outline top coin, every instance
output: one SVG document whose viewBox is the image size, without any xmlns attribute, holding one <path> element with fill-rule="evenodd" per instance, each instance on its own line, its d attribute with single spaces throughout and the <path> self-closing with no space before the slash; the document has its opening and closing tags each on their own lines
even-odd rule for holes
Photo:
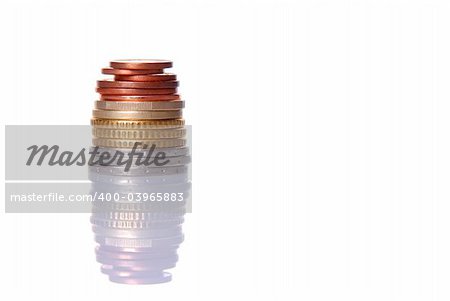
<svg viewBox="0 0 450 301">
<path fill-rule="evenodd" d="M 146 75 L 161 74 L 164 72 L 163 69 L 142 69 L 144 70 L 138 69 L 132 69 L 134 70 L 127 69 L 107 68 L 102 68 L 102 72 L 103 74 L 114 75 L 126 76 L 139 75 Z"/>
<path fill-rule="evenodd" d="M 113 68 L 126 69 L 161 69 L 168 68 L 172 67 L 172 62 L 167 60 L 149 59 L 131 59 L 127 60 L 119 60 L 111 61 L 109 65 Z"/>
</svg>

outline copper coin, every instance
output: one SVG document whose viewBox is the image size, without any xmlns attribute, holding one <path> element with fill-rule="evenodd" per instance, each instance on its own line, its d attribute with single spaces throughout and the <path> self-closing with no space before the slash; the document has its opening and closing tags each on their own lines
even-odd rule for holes
<svg viewBox="0 0 450 301">
<path fill-rule="evenodd" d="M 176 94 L 173 94 L 169 95 L 102 95 L 100 96 L 100 100 L 107 101 L 139 101 L 143 102 L 150 101 L 168 101 L 179 100 L 180 96 Z"/>
<path fill-rule="evenodd" d="M 112 94 L 117 95 L 157 95 L 164 94 L 162 95 L 172 94 L 176 94 L 178 89 L 174 88 L 162 89 L 138 89 L 116 88 L 97 88 L 96 91 L 101 94 L 105 94 L 110 95 Z"/>
<path fill-rule="evenodd" d="M 114 75 L 140 75 L 155 74 L 159 74 L 164 72 L 163 69 L 146 69 L 142 70 L 138 69 L 133 70 L 123 69 L 106 68 L 102 68 L 102 72 L 103 74 Z"/>
<path fill-rule="evenodd" d="M 176 76 L 175 74 L 167 73 L 160 73 L 162 74 L 144 75 L 117 75 L 115 76 L 115 80 L 120 81 L 127 81 L 144 82 L 165 81 L 174 81 L 176 80 Z"/>
<path fill-rule="evenodd" d="M 177 81 L 173 81 L 143 82 L 118 81 L 110 80 L 106 79 L 108 80 L 101 80 L 97 81 L 97 87 L 102 88 L 136 88 L 141 89 L 166 88 L 175 88 L 179 85 Z"/>
<path fill-rule="evenodd" d="M 100 96 L 100 100 L 109 101 L 144 101 L 142 102 L 149 101 L 166 101 L 179 100 L 180 96 L 176 94 L 172 94 L 174 95 L 102 95 Z"/>
<path fill-rule="evenodd" d="M 131 59 L 127 60 L 119 60 L 111 61 L 109 65 L 113 68 L 124 69 L 133 69 L 131 70 L 138 69 L 161 69 L 168 68 L 172 67 L 172 62 L 167 60 L 147 59 Z"/>
</svg>

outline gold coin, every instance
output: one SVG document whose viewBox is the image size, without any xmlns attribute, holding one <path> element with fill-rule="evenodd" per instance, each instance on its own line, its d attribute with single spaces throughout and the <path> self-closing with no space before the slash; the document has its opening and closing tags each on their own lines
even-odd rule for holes
<svg viewBox="0 0 450 301">
<path fill-rule="evenodd" d="M 95 101 L 95 109 L 106 110 L 129 111 L 142 111 L 165 110 L 176 110 L 184 108 L 184 101 L 154 101 L 140 102 L 142 101 L 137 102 L 127 101 L 126 102 L 122 101 Z"/>
<path fill-rule="evenodd" d="M 185 123 L 184 119 L 179 119 L 157 120 L 125 120 L 111 119 L 91 118 L 91 126 L 114 128 L 119 129 L 144 129 L 177 128 L 182 127 Z"/>
<path fill-rule="evenodd" d="M 94 146 L 106 147 L 115 148 L 133 148 L 137 142 L 138 143 L 137 148 L 142 148 L 144 144 L 151 148 L 154 144 L 156 148 L 173 147 L 181 147 L 186 145 L 186 139 L 169 139 L 137 140 L 118 139 L 98 138 L 92 138 L 92 142 Z"/>
<path fill-rule="evenodd" d="M 158 111 L 112 111 L 93 109 L 93 118 L 117 119 L 136 120 L 159 119 L 177 119 L 182 117 L 182 110 Z"/>
<path fill-rule="evenodd" d="M 153 139 L 176 138 L 181 138 L 185 136 L 186 132 L 185 128 L 154 129 L 116 129 L 97 127 L 94 126 L 92 129 L 93 136 L 100 138 L 123 139 L 139 139 L 137 140 Z"/>
</svg>

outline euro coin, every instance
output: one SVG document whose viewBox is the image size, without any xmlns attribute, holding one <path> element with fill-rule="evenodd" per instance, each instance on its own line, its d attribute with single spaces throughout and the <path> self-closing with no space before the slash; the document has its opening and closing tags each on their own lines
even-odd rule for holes
<svg viewBox="0 0 450 301">
<path fill-rule="evenodd" d="M 118 88 L 97 88 L 96 91 L 101 94 L 114 95 L 158 95 L 162 94 L 165 95 L 172 94 L 176 94 L 178 89 L 174 88 L 160 89 L 138 89 Z"/>
<path fill-rule="evenodd" d="M 102 95 L 100 96 L 100 100 L 107 101 L 120 101 L 124 102 L 129 101 L 139 102 L 154 101 L 170 101 L 179 100 L 180 96 L 176 94 L 172 94 L 168 95 Z"/>
<path fill-rule="evenodd" d="M 175 81 L 177 78 L 175 74 L 169 73 L 159 73 L 161 74 L 156 74 L 136 75 L 115 75 L 115 80 L 120 81 L 124 81 L 143 82 L 164 81 Z"/>
<path fill-rule="evenodd" d="M 93 109 L 93 117 L 96 118 L 114 119 L 133 120 L 159 119 L 177 119 L 182 117 L 182 110 L 156 111 L 113 111 Z"/>
<path fill-rule="evenodd" d="M 157 69 L 161 69 L 168 68 L 172 67 L 172 62 L 167 60 L 151 59 L 130 59 L 128 60 L 117 60 L 110 62 L 110 66 L 113 68 L 124 69 L 153 69 L 151 70 Z"/>
<path fill-rule="evenodd" d="M 163 69 L 142 69 L 144 70 L 136 69 L 133 70 L 125 69 L 105 68 L 102 68 L 102 70 L 101 70 L 103 74 L 112 75 L 144 75 L 155 74 L 159 74 L 164 72 Z"/>
<path fill-rule="evenodd" d="M 105 110 L 126 111 L 141 111 L 164 110 L 178 110 L 184 108 L 184 101 L 180 101 L 157 101 L 135 102 L 129 101 L 125 102 L 121 101 L 95 101 L 95 109 Z"/>
<path fill-rule="evenodd" d="M 97 82 L 97 87 L 102 88 L 130 88 L 143 89 L 166 88 L 174 88 L 178 87 L 179 82 L 175 81 L 164 81 L 142 82 L 121 81 L 107 80 L 100 80 L 98 81 Z"/>
</svg>

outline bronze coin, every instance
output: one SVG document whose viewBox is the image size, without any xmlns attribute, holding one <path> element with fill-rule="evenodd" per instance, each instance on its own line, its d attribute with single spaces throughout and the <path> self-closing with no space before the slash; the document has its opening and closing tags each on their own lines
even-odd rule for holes
<svg viewBox="0 0 450 301">
<path fill-rule="evenodd" d="M 142 89 L 165 88 L 175 88 L 179 85 L 177 81 L 162 81 L 154 82 L 156 81 L 150 82 L 136 82 L 124 81 L 104 80 L 101 80 L 97 81 L 97 87 L 102 88 L 135 88 Z"/>
<path fill-rule="evenodd" d="M 162 95 L 172 94 L 176 94 L 178 89 L 174 88 L 162 89 L 138 89 L 116 88 L 97 88 L 96 91 L 101 94 L 105 94 L 110 95 L 112 94 L 117 95 L 157 95 L 164 94 Z"/>
<path fill-rule="evenodd" d="M 172 67 L 172 62 L 167 60 L 147 59 L 131 59 L 127 60 L 119 60 L 111 61 L 109 65 L 113 68 L 124 69 L 133 69 L 131 70 L 138 69 L 161 69 L 168 68 Z"/>
<path fill-rule="evenodd" d="M 115 80 L 120 81 L 124 81 L 143 82 L 166 81 L 174 81 L 176 80 L 176 76 L 175 74 L 167 73 L 160 73 L 162 74 L 142 75 L 115 75 Z"/>
<path fill-rule="evenodd" d="M 144 75 L 155 74 L 159 74 L 164 72 L 163 69 L 146 69 L 142 70 L 138 69 L 134 70 L 122 69 L 106 68 L 102 68 L 102 74 L 115 75 Z"/>
<path fill-rule="evenodd" d="M 143 102 L 150 101 L 168 101 L 179 100 L 180 96 L 176 94 L 171 94 L 173 95 L 102 95 L 100 96 L 100 100 L 107 101 L 131 101 L 135 102 L 139 101 Z"/>
</svg>

